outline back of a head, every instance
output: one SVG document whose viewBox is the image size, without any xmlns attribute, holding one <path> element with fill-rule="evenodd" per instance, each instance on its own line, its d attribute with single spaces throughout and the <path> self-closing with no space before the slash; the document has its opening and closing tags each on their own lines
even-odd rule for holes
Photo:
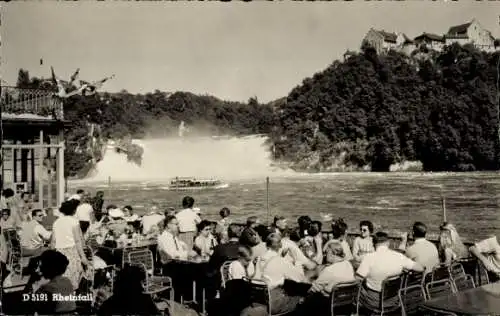
<svg viewBox="0 0 500 316">
<path fill-rule="evenodd" d="M 347 225 L 342 221 L 344 220 L 337 220 L 332 223 L 332 234 L 334 239 L 339 239 L 345 236 Z"/>
<path fill-rule="evenodd" d="M 256 216 L 251 216 L 247 218 L 247 222 L 246 223 L 247 227 L 252 227 L 254 225 L 258 224 L 258 217 Z"/>
<path fill-rule="evenodd" d="M 271 233 L 269 229 L 266 225 L 259 224 L 259 225 L 254 228 L 254 229 L 257 233 L 259 236 L 261 240 L 266 240 L 270 233 Z"/>
<path fill-rule="evenodd" d="M 76 194 L 83 194 L 86 192 L 82 189 L 78 189 L 76 192 Z"/>
<path fill-rule="evenodd" d="M 387 245 L 390 241 L 388 234 L 384 232 L 378 232 L 374 235 L 373 240 L 374 245 L 378 246 L 381 245 Z"/>
<path fill-rule="evenodd" d="M 258 245 L 260 241 L 258 235 L 256 231 L 252 229 L 247 227 L 242 232 L 239 240 L 240 244 L 250 247 L 250 248 L 255 246 Z"/>
<path fill-rule="evenodd" d="M 242 231 L 240 226 L 236 224 L 230 224 L 228 227 L 228 238 L 240 238 L 241 234 Z"/>
<path fill-rule="evenodd" d="M 321 233 L 322 225 L 322 223 L 318 221 L 312 221 L 310 225 L 309 230 L 308 232 L 310 236 L 314 237 Z"/>
<path fill-rule="evenodd" d="M 421 222 L 415 222 L 412 229 L 414 238 L 425 238 L 426 234 L 427 228 L 425 224 Z"/>
<path fill-rule="evenodd" d="M 334 255 L 341 258 L 345 258 L 345 253 L 343 249 L 343 247 L 341 243 L 337 241 L 333 242 L 331 242 L 328 247 L 328 250 Z"/>
<path fill-rule="evenodd" d="M 185 196 L 182 201 L 182 207 L 185 208 L 192 208 L 194 205 L 195 199 L 190 196 Z"/>
<path fill-rule="evenodd" d="M 220 210 L 219 215 L 223 218 L 225 218 L 231 215 L 229 214 L 231 213 L 229 208 L 225 207 L 224 207 Z"/>
<path fill-rule="evenodd" d="M 250 247 L 241 245 L 238 248 L 238 257 L 247 261 L 251 261 L 252 259 L 252 250 Z"/>
<path fill-rule="evenodd" d="M 44 212 L 40 209 L 34 209 L 34 211 L 33 209 L 31 213 L 32 217 L 32 218 L 36 217 L 38 214 Z"/>
<path fill-rule="evenodd" d="M 60 209 L 58 210 L 63 214 L 69 216 L 70 216 L 74 215 L 79 204 L 79 201 L 77 200 L 67 200 L 69 201 L 64 201 L 61 205 Z"/>
<path fill-rule="evenodd" d="M 55 250 L 50 249 L 43 252 L 41 256 L 40 255 L 41 269 L 42 275 L 47 279 L 52 279 L 56 277 L 64 274 L 69 264 L 69 261 L 65 255 Z"/>
<path fill-rule="evenodd" d="M 310 225 L 312 221 L 310 217 L 308 216 L 300 216 L 297 221 L 298 225 L 301 230 L 308 230 Z"/>
<path fill-rule="evenodd" d="M 280 244 L 281 238 L 280 234 L 276 233 L 272 233 L 267 237 L 266 241 L 266 245 L 268 248 L 276 250 L 281 247 Z"/>
<path fill-rule="evenodd" d="M 289 229 L 288 231 L 289 239 L 294 242 L 299 242 L 301 239 L 300 231 L 297 229 Z"/>
<path fill-rule="evenodd" d="M 2 194 L 5 198 L 9 198 L 14 196 L 15 194 L 13 190 L 9 188 L 3 190 Z"/>
<path fill-rule="evenodd" d="M 114 294 L 117 295 L 133 297 L 143 292 L 143 287 L 142 283 L 145 279 L 145 273 L 144 269 L 140 266 L 134 265 L 126 265 L 121 271 L 118 275 L 116 282 L 114 286 Z"/>
</svg>

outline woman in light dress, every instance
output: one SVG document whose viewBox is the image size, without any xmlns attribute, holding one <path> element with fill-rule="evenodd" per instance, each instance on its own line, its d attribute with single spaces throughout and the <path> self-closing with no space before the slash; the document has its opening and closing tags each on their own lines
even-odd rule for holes
<svg viewBox="0 0 500 316">
<path fill-rule="evenodd" d="M 75 200 L 68 200 L 70 201 L 63 202 L 60 208 L 61 215 L 53 224 L 52 247 L 66 256 L 69 261 L 69 264 L 63 276 L 67 277 L 71 282 L 75 290 L 78 288 L 83 272 L 84 267 L 87 267 L 89 263 L 84 252 L 84 240 L 80 226 L 79 221 L 74 217 L 79 201 Z"/>
<path fill-rule="evenodd" d="M 443 261 L 446 265 L 448 265 L 455 261 L 469 257 L 469 252 L 467 248 L 463 243 L 454 225 L 449 223 L 444 223 L 441 227 L 439 242 L 440 250 Z"/>
</svg>

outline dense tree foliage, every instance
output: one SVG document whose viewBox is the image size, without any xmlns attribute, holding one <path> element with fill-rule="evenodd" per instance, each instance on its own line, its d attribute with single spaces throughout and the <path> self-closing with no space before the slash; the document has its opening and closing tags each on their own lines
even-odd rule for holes
<svg viewBox="0 0 500 316">
<path fill-rule="evenodd" d="M 277 126 L 273 129 L 272 140 L 277 158 L 292 162 L 298 168 L 327 170 L 338 161 L 339 154 L 343 154 L 343 163 L 356 167 L 370 166 L 373 171 L 387 171 L 392 163 L 413 160 L 422 161 L 424 170 L 433 171 L 497 170 L 499 166 L 498 103 L 497 83 L 499 52 L 489 53 L 480 51 L 469 45 L 463 46 L 454 44 L 444 48 L 442 52 L 419 50 L 409 56 L 393 51 L 379 56 L 372 47 L 364 46 L 360 53 L 350 53 L 343 62 L 336 61 L 326 69 L 305 80 L 289 94 L 285 101 L 280 102 L 277 113 Z"/>
<path fill-rule="evenodd" d="M 116 140 L 122 149 L 126 149 L 131 138 L 138 138 L 177 135 L 179 123 L 183 120 L 193 133 L 217 135 L 243 135 L 269 132 L 273 123 L 273 109 L 268 105 L 260 104 L 255 96 L 246 103 L 224 101 L 208 95 L 197 95 L 185 92 L 166 93 L 157 90 L 152 93 L 142 94 L 132 94 L 126 91 L 122 91 L 118 93 L 102 93 L 91 96 L 73 96 L 66 100 L 64 106 L 65 119 L 72 122 L 72 128 L 66 131 L 66 167 L 67 175 L 72 176 L 86 174 L 101 157 L 107 140 Z M 17 86 L 23 88 L 42 88 L 55 90 L 55 86 L 51 83 L 37 78 L 30 78 L 28 71 L 20 69 L 18 79 Z M 140 163 L 137 157 L 129 157 L 130 160 Z M 143 152 L 133 147 L 134 151 Z"/>
</svg>

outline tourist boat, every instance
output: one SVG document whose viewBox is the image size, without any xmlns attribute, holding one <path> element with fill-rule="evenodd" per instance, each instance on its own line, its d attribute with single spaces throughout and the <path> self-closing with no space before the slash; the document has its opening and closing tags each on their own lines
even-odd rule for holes
<svg viewBox="0 0 500 316">
<path fill-rule="evenodd" d="M 218 180 L 214 179 L 201 179 L 191 178 L 177 177 L 171 181 L 169 186 L 169 190 L 185 190 L 208 189 L 220 189 L 227 188 L 229 185 Z"/>
</svg>

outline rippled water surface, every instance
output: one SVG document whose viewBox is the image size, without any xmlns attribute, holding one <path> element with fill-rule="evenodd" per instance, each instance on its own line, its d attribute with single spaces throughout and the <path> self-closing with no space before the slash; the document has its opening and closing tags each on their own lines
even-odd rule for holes
<svg viewBox="0 0 500 316">
<path fill-rule="evenodd" d="M 166 190 L 167 181 L 147 182 L 124 182 L 114 183 L 110 186 L 104 183 L 69 183 L 70 189 L 85 188 L 92 191 L 104 190 L 106 195 L 106 204 L 133 205 L 138 213 L 145 212 L 149 206 L 156 204 L 160 207 L 179 207 L 182 197 L 188 194 L 194 197 L 204 216 L 217 220 L 220 208 L 225 206 L 230 208 L 236 220 L 252 215 L 258 215 L 263 221 L 278 214 L 286 216 L 294 220 L 301 215 L 308 215 L 315 219 L 321 220 L 321 213 L 332 213 L 334 217 L 343 217 L 351 229 L 355 229 L 359 221 L 365 219 L 370 220 L 389 232 L 405 230 L 415 221 L 422 221 L 428 225 L 431 232 L 436 233 L 443 218 L 441 195 L 446 196 L 447 221 L 455 223 L 460 233 L 469 241 L 500 233 L 500 218 L 498 214 L 500 178 L 498 173 L 467 173 L 457 174 L 431 173 L 427 174 L 413 173 L 392 173 L 388 174 L 366 173 L 342 173 L 338 174 L 325 174 L 270 177 L 269 196 L 269 214 L 267 209 L 266 179 L 260 179 L 229 182 L 230 188 L 210 191 L 179 192 Z"/>
</svg>

